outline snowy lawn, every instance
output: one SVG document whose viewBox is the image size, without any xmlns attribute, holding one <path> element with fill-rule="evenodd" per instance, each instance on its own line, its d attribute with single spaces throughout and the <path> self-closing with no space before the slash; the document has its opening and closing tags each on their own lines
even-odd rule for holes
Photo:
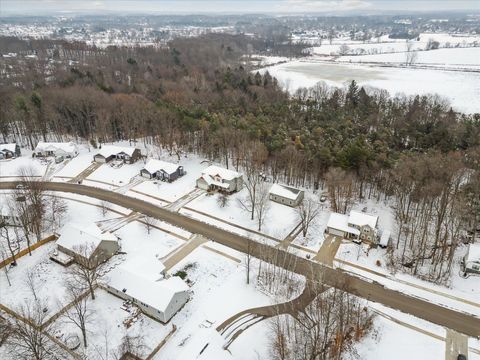
<svg viewBox="0 0 480 360">
<path fill-rule="evenodd" d="M 82 344 L 77 351 L 80 353 L 85 352 L 89 358 L 96 359 L 101 354 L 105 354 L 107 349 L 111 354 L 117 351 L 122 342 L 123 337 L 127 335 L 133 337 L 139 336 L 144 347 L 142 352 L 145 357 L 165 338 L 172 328 L 171 324 L 164 325 L 141 313 L 137 314 L 134 307 L 129 308 L 130 312 L 122 309 L 124 301 L 116 297 L 101 289 L 97 289 L 95 293 L 97 299 L 93 300 L 89 298 L 87 307 L 92 311 L 92 315 L 87 327 L 87 347 L 86 352 Z M 59 336 L 67 336 L 71 334 L 76 334 L 81 338 L 81 331 L 64 317 L 60 317 L 55 323 L 60 330 L 54 335 Z"/>
<path fill-rule="evenodd" d="M 238 201 L 239 199 L 244 200 L 247 195 L 247 189 L 244 188 L 242 191 L 229 195 L 228 205 L 221 209 L 217 202 L 219 194 L 207 195 L 201 196 L 188 204 L 186 208 L 193 209 L 249 229 L 258 231 L 258 224 L 256 218 L 251 221 L 250 214 L 241 207 Z M 285 238 L 293 229 L 298 224 L 299 220 L 295 209 L 288 206 L 269 201 L 270 206 L 265 218 L 261 231 L 266 234 L 281 239 Z"/>
<path fill-rule="evenodd" d="M 137 222 L 132 222 L 125 226 L 115 232 L 121 239 L 120 243 L 122 251 L 127 253 L 128 257 L 141 256 L 139 257 L 154 256 L 158 258 L 163 257 L 179 246 L 183 245 L 184 241 L 172 235 L 154 228 L 150 230 L 150 234 L 148 234 L 146 227 L 144 224 Z"/>
<path fill-rule="evenodd" d="M 72 178 L 78 175 L 90 165 L 92 164 L 93 160 L 93 153 L 85 152 L 81 152 L 78 156 L 72 159 L 59 171 L 54 174 L 55 180 L 61 180 L 62 177 L 67 178 Z"/>
<path fill-rule="evenodd" d="M 9 286 L 4 270 L 0 271 L 0 303 L 14 310 L 18 310 L 20 306 L 28 302 L 34 301 L 34 296 L 26 282 L 28 272 L 31 271 L 34 276 L 35 287 L 37 298 L 42 299 L 48 309 L 50 317 L 61 308 L 61 302 L 65 297 L 65 291 L 63 287 L 63 282 L 66 275 L 66 269 L 60 265 L 53 262 L 49 259 L 49 255 L 55 247 L 55 242 L 50 242 L 37 249 L 32 252 L 32 256 L 26 255 L 19 259 L 16 267 L 10 268 L 8 275 L 12 286 Z"/>
<path fill-rule="evenodd" d="M 195 358 L 206 344 L 210 344 L 202 359 L 215 359 L 232 358 L 227 352 L 221 349 L 225 341 L 214 328 L 231 316 L 245 309 L 270 304 L 271 299 L 257 290 L 254 284 L 246 285 L 245 272 L 244 266 L 236 262 L 202 248 L 198 248 L 169 272 L 173 274 L 179 270 L 184 269 L 187 265 L 192 264 L 187 270 L 187 278 L 193 283 L 191 299 L 186 305 L 172 320 L 178 327 L 177 331 L 155 358 L 164 360 L 175 359 L 186 359 Z M 240 348 L 232 354 L 234 359 L 255 359 L 255 352 L 264 339 L 257 337 L 249 345 L 248 349 Z"/>
<path fill-rule="evenodd" d="M 22 154 L 20 157 L 13 159 L 0 160 L 0 177 L 15 177 L 19 176 L 22 169 L 33 169 L 33 176 L 43 176 L 47 168 L 47 164 L 39 159 L 32 159 L 31 155 L 31 151 L 29 151 L 22 149 Z"/>
</svg>

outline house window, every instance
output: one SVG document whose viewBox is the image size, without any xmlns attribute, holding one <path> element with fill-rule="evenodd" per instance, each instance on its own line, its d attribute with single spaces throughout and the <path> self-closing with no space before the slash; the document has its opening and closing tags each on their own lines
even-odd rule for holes
<svg viewBox="0 0 480 360">
<path fill-rule="evenodd" d="M 480 270 L 480 266 L 478 265 L 472 265 L 472 269 L 475 270 Z"/>
</svg>

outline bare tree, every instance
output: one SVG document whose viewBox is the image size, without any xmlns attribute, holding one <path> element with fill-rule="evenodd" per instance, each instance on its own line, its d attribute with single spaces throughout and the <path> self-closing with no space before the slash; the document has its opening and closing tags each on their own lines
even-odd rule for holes
<svg viewBox="0 0 480 360">
<path fill-rule="evenodd" d="M 93 244 L 88 244 L 75 247 L 74 249 L 77 254 L 74 259 L 76 263 L 68 268 L 68 275 L 70 276 L 71 280 L 70 280 L 77 288 L 89 290 L 92 300 L 96 299 L 94 292 L 99 280 L 105 275 L 105 263 L 103 259 L 101 251 L 95 251 L 96 249 Z"/>
<path fill-rule="evenodd" d="M 256 191 L 255 208 L 255 212 L 257 219 L 258 231 L 261 231 L 263 224 L 267 214 L 270 207 L 269 196 L 269 188 L 267 183 L 261 182 L 258 187 Z"/>
<path fill-rule="evenodd" d="M 350 50 L 350 47 L 348 45 L 344 44 L 342 44 L 339 48 L 338 52 L 340 56 L 344 56 L 348 54 Z"/>
<path fill-rule="evenodd" d="M 417 60 L 418 54 L 419 53 L 412 48 L 414 48 L 414 44 L 412 42 L 408 41 L 406 44 L 405 59 L 405 64 L 406 66 L 410 66 L 414 64 Z"/>
<path fill-rule="evenodd" d="M 330 200 L 331 206 L 332 211 L 337 212 L 346 213 L 349 209 L 353 202 L 354 188 L 354 183 L 353 176 L 341 169 L 337 168 L 331 168 L 328 172 L 325 177 L 328 192 Z"/>
<path fill-rule="evenodd" d="M 306 237 L 308 230 L 310 225 L 320 212 L 320 207 L 319 203 L 314 200 L 310 198 L 308 199 L 304 199 L 301 203 L 297 208 L 297 215 L 300 221 L 302 230 L 303 237 Z"/>
<path fill-rule="evenodd" d="M 117 353 L 118 351 L 118 356 L 121 360 L 125 355 L 129 355 L 132 357 L 140 357 L 144 356 L 145 351 L 147 347 L 146 348 L 145 341 L 143 335 L 135 335 L 125 334 L 122 339 L 122 342 L 119 347 Z"/>
<path fill-rule="evenodd" d="M 40 299 L 36 301 L 28 302 L 20 307 L 18 311 L 18 316 L 13 317 L 11 323 L 11 332 L 5 343 L 7 348 L 7 352 L 11 355 L 13 359 L 30 360 L 45 360 L 56 359 L 56 345 L 48 338 L 48 333 L 53 330 L 52 325 L 45 325 L 45 322 L 49 315 L 44 304 Z"/>
<path fill-rule="evenodd" d="M 68 301 L 65 305 L 65 310 L 62 315 L 66 321 L 73 324 L 81 331 L 84 348 L 87 348 L 87 326 L 92 320 L 94 313 L 90 306 L 87 294 L 83 291 L 84 289 L 77 287 L 76 283 L 72 281 L 65 281 L 65 287 Z"/>
<path fill-rule="evenodd" d="M 65 200 L 59 197 L 55 196 L 50 196 L 46 202 L 45 210 L 46 222 L 47 222 L 46 227 L 49 230 L 53 232 L 57 231 L 63 224 L 64 219 L 68 211 L 68 206 Z"/>
<path fill-rule="evenodd" d="M 108 212 L 108 208 L 109 204 L 107 201 L 101 201 L 99 205 L 99 208 L 102 215 L 104 217 L 106 216 Z"/>
<path fill-rule="evenodd" d="M 37 300 L 38 302 L 38 295 L 37 297 L 38 289 L 37 278 L 37 274 L 36 270 L 32 267 L 29 267 L 26 272 L 26 276 L 24 280 L 25 284 L 32 294 L 36 302 Z"/>
<path fill-rule="evenodd" d="M 151 229 L 155 227 L 157 223 L 157 219 L 156 219 L 152 217 L 145 216 L 143 219 L 143 223 L 148 234 L 150 234 L 151 230 Z"/>
<path fill-rule="evenodd" d="M 227 207 L 229 202 L 229 198 L 226 194 L 220 193 L 217 198 L 217 203 L 220 208 L 223 208 Z"/>
<path fill-rule="evenodd" d="M 6 223 L 1 221 L 0 226 L 0 238 L 1 238 L 5 240 L 10 254 L 12 259 L 12 263 L 15 267 L 16 263 L 16 255 L 14 250 L 14 246 L 10 235 L 9 228 L 8 228 Z M 7 256 L 4 257 L 7 258 Z"/>
<path fill-rule="evenodd" d="M 3 262 L 5 262 L 8 257 L 8 255 L 3 243 L 4 242 L 0 242 L 0 260 Z M 3 267 L 8 284 L 11 286 L 11 281 L 10 281 L 8 265 L 6 263 Z"/>
</svg>

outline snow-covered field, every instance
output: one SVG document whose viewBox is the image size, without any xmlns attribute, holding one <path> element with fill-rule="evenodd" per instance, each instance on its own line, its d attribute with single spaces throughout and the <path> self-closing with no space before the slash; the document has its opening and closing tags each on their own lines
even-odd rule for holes
<svg viewBox="0 0 480 360">
<path fill-rule="evenodd" d="M 321 80 L 331 86 L 342 87 L 354 80 L 360 85 L 373 87 L 387 90 L 392 95 L 437 94 L 449 100 L 454 109 L 469 113 L 480 112 L 480 104 L 477 100 L 480 95 L 480 73 L 426 69 L 386 67 L 355 64 L 344 64 L 316 61 L 312 58 L 311 60 L 298 60 L 261 69 L 264 72 L 268 71 L 272 76 L 276 77 L 284 88 L 292 93 L 303 87 L 312 87 Z"/>
</svg>

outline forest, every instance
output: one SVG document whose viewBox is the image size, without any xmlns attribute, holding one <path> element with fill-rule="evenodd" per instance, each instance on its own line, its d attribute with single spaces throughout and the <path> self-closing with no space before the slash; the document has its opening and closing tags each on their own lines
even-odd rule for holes
<svg viewBox="0 0 480 360">
<path fill-rule="evenodd" d="M 139 141 L 160 146 L 173 154 L 195 153 L 223 162 L 226 167 L 243 168 L 254 161 L 257 171 L 267 175 L 271 181 L 326 191 L 331 199 L 332 211 L 347 212 L 356 200 L 368 197 L 391 201 L 394 207 L 398 230 L 394 237 L 391 265 L 436 282 L 448 281 L 456 246 L 477 228 L 480 205 L 480 114 L 467 115 L 453 111 L 447 102 L 435 95 L 393 97 L 383 90 L 361 88 L 353 81 L 346 89 L 331 88 L 321 83 L 310 89 L 302 89 L 290 97 L 267 72 L 262 75 L 254 71 L 245 55 L 263 52 L 272 45 L 269 41 L 239 35 L 211 34 L 198 38 L 175 39 L 165 48 L 128 48 L 114 47 L 99 49 L 82 44 L 59 41 L 0 38 L 1 53 L 14 52 L 27 55 L 0 59 L 0 130 L 3 142 L 14 141 L 32 149 L 39 140 L 73 140 L 87 142 L 96 147 L 103 143 L 125 140 Z M 301 55 L 302 45 L 293 45 L 285 51 Z"/>
</svg>

